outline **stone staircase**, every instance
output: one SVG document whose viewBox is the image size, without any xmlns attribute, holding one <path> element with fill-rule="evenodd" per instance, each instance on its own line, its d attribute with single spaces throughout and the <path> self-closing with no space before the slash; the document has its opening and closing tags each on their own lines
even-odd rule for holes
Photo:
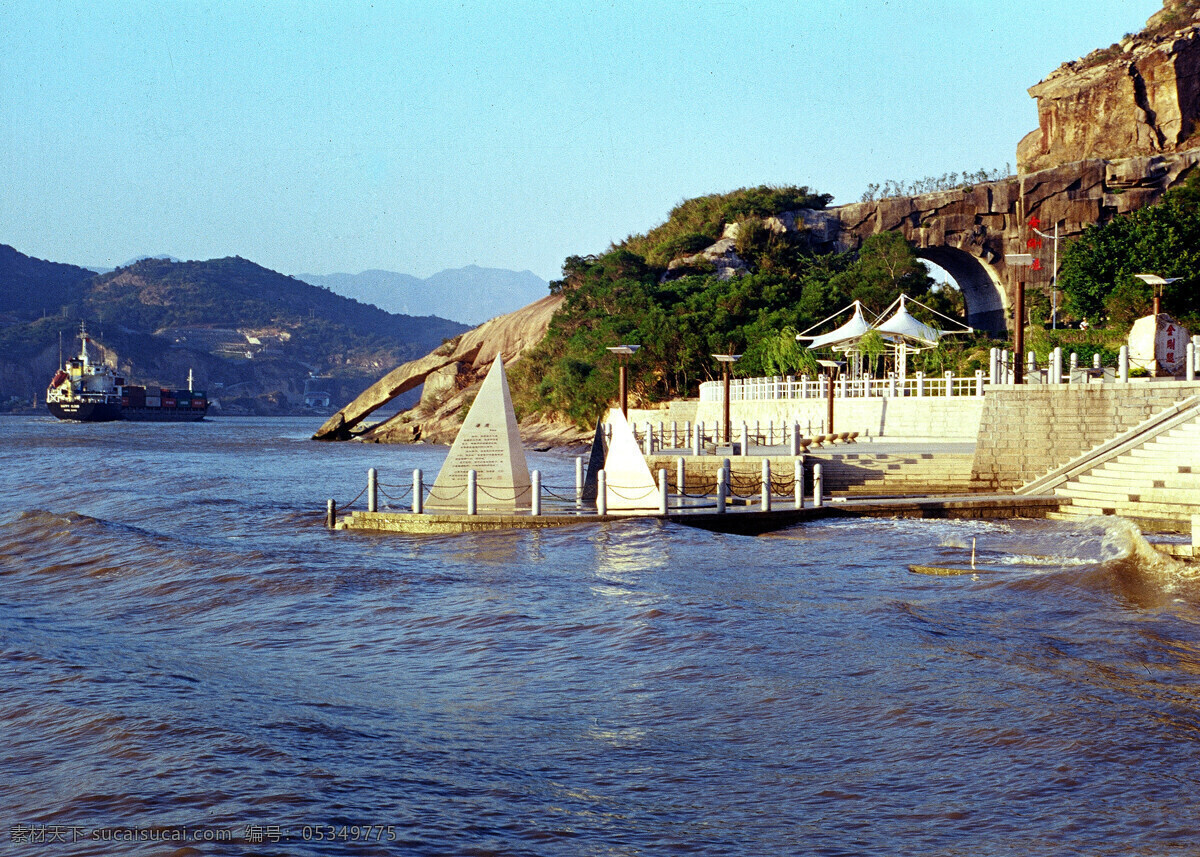
<svg viewBox="0 0 1200 857">
<path fill-rule="evenodd" d="M 885 496 L 965 494 L 977 490 L 972 483 L 973 453 L 890 453 L 848 452 L 810 454 L 805 458 L 808 465 L 821 462 L 825 491 L 834 496 L 858 497 Z"/>
<path fill-rule="evenodd" d="M 1190 532 L 1192 515 L 1200 513 L 1200 396 L 1192 396 L 1154 414 L 1140 424 L 1100 444 L 1069 462 L 1022 486 L 1016 493 L 1027 495 L 1051 495 L 1061 498 L 1060 511 L 1049 517 L 1072 519 L 1095 515 L 1116 515 L 1134 520 L 1145 530 Z"/>
<path fill-rule="evenodd" d="M 1065 502 L 1055 517 L 1072 519 L 1095 515 L 1116 515 L 1134 520 L 1145 530 L 1191 532 L 1191 515 L 1200 514 L 1200 415 L 1136 447 L 1073 478 L 1053 490 Z"/>
</svg>

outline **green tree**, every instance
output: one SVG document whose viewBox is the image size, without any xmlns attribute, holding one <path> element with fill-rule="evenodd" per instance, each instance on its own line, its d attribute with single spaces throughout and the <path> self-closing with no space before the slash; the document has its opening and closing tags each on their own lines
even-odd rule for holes
<svg viewBox="0 0 1200 857">
<path fill-rule="evenodd" d="M 1152 273 L 1181 279 L 1167 287 L 1163 296 L 1164 310 L 1182 316 L 1200 313 L 1200 279 L 1200 173 L 1193 173 L 1183 185 L 1166 193 L 1159 203 L 1090 227 L 1063 249 L 1058 281 L 1066 296 L 1068 311 L 1079 317 L 1098 319 L 1108 313 L 1115 316 L 1114 321 L 1147 314 L 1150 309 L 1150 291 L 1133 274 Z"/>
</svg>

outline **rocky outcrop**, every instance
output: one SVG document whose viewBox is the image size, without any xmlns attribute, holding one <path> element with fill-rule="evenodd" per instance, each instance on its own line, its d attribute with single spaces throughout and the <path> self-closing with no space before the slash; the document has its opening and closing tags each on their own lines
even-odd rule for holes
<svg viewBox="0 0 1200 857">
<path fill-rule="evenodd" d="M 491 363 L 499 356 L 507 367 L 544 338 L 554 313 L 562 303 L 563 295 L 550 295 L 520 310 L 494 319 L 466 333 L 456 342 L 448 360 L 422 377 L 426 385 L 419 405 L 368 429 L 355 437 L 365 442 L 406 443 L 417 441 L 451 443 Z M 567 444 L 584 442 L 589 435 L 572 424 L 541 420 L 526 420 L 521 423 L 522 439 L 527 443 Z"/>
<path fill-rule="evenodd" d="M 1164 9 L 1149 21 L 1146 29 L 1106 49 L 1065 64 L 1028 91 L 1038 101 L 1039 127 L 1019 142 L 1017 154 L 1019 172 L 1028 173 L 1082 160 L 1124 158 L 1182 151 L 1200 145 L 1200 11 L 1195 0 L 1167 0 Z"/>
<path fill-rule="evenodd" d="M 353 431 L 366 417 L 398 396 L 421 385 L 431 374 L 448 366 L 458 367 L 460 360 L 473 359 L 479 349 L 478 343 L 470 353 L 461 350 L 459 341 L 451 341 L 422 358 L 401 365 L 370 386 L 352 401 L 329 418 L 313 436 L 313 440 L 347 440 L 353 436 Z"/>
</svg>

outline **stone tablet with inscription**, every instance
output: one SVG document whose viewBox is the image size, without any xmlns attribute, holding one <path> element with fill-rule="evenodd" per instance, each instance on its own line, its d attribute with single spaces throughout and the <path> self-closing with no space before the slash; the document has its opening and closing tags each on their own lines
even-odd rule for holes
<svg viewBox="0 0 1200 857">
<path fill-rule="evenodd" d="M 612 436 L 605 461 L 607 506 L 610 511 L 658 510 L 658 489 L 628 421 L 619 409 L 611 409 L 608 421 L 612 427 Z"/>
<path fill-rule="evenodd" d="M 1156 317 L 1152 315 L 1143 317 L 1135 321 L 1128 337 L 1130 364 L 1154 371 L 1155 363 L 1159 373 L 1169 375 L 1182 374 L 1186 369 L 1186 347 L 1190 339 L 1189 331 L 1164 312 Z"/>
<path fill-rule="evenodd" d="M 469 470 L 476 471 L 478 509 L 493 511 L 511 511 L 531 508 L 531 482 L 502 361 L 497 357 L 483 383 L 435 481 L 427 505 L 437 509 L 465 510 L 467 506 L 467 483 Z"/>
</svg>

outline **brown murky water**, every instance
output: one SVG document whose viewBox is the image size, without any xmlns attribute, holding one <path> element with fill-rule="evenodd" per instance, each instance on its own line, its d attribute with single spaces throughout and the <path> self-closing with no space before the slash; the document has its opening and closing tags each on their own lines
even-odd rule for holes
<svg viewBox="0 0 1200 857">
<path fill-rule="evenodd" d="M 0 839 L 0 854 L 587 854 L 1200 854 L 1200 584 L 1188 570 L 1149 554 L 1135 530 L 1110 523 L 872 521 L 820 523 L 753 540 L 649 523 L 441 538 L 373 538 L 321 529 L 323 499 L 354 497 L 372 465 L 386 484 L 404 485 L 415 466 L 434 474 L 445 450 L 308 443 L 314 420 L 215 420 L 195 426 L 68 425 L 45 418 L 0 418 Z M 981 572 L 952 578 L 911 574 L 909 563 L 962 565 L 976 539 Z M 533 454 L 550 484 L 572 484 L 571 458 Z"/>
</svg>

